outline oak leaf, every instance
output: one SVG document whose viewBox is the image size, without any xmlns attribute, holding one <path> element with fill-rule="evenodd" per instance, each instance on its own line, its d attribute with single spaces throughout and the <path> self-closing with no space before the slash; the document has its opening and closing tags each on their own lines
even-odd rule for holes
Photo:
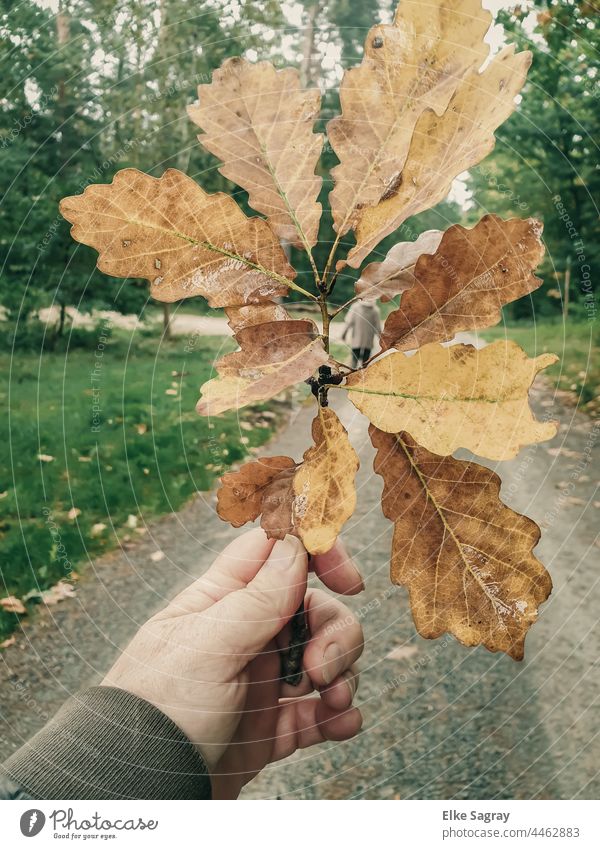
<svg viewBox="0 0 600 849">
<path fill-rule="evenodd" d="M 212 83 L 198 87 L 199 104 L 188 108 L 189 117 L 205 131 L 197 137 L 206 149 L 223 161 L 218 171 L 248 192 L 250 206 L 265 215 L 277 236 L 299 247 L 312 247 L 316 242 L 322 206 L 317 201 L 322 179 L 314 173 L 322 147 L 323 135 L 313 134 L 313 126 L 320 109 L 320 93 L 318 89 L 301 90 L 298 71 L 292 68 L 277 70 L 268 61 L 252 64 L 243 59 L 235 57 L 227 60 L 213 75 Z"/>
<path fill-rule="evenodd" d="M 478 68 L 487 56 L 489 48 L 482 40 L 491 23 L 490 13 L 482 10 L 480 0 L 434 0 L 425 4 L 417 0 L 402 0 L 397 9 L 393 25 L 377 25 L 367 33 L 362 64 L 345 72 L 340 88 L 341 115 L 327 124 L 328 137 L 341 163 L 332 170 L 335 186 L 329 197 L 336 231 L 341 235 L 357 225 L 365 208 L 373 207 L 397 190 L 417 121 L 426 108 L 442 115 L 460 80 L 469 69 Z"/>
<path fill-rule="evenodd" d="M 296 467 L 285 469 L 276 476 L 269 485 L 265 488 L 261 505 L 261 526 L 266 533 L 268 538 L 284 539 L 287 534 L 298 536 L 295 523 L 294 510 L 295 495 L 294 490 L 294 478 L 296 471 Z"/>
<path fill-rule="evenodd" d="M 221 519 L 228 522 L 234 527 L 240 527 L 248 522 L 254 521 L 261 513 L 263 509 L 263 497 L 268 486 L 285 470 L 295 470 L 295 461 L 288 456 L 262 457 L 245 464 L 237 471 L 227 473 L 221 477 L 221 486 L 217 494 L 217 513 Z"/>
<path fill-rule="evenodd" d="M 422 232 L 414 242 L 401 242 L 392 247 L 383 261 L 370 263 L 365 268 L 355 286 L 355 294 L 363 300 L 369 301 L 379 299 L 383 302 L 388 302 L 402 292 L 412 287 L 416 283 L 414 274 L 417 261 L 423 254 L 431 254 L 436 251 L 444 234 L 436 229 Z"/>
<path fill-rule="evenodd" d="M 522 445 L 549 440 L 556 434 L 556 423 L 536 421 L 528 404 L 528 390 L 537 373 L 558 360 L 554 354 L 543 354 L 531 360 L 515 342 L 500 340 L 480 350 L 464 344 L 446 347 L 434 343 L 424 346 L 411 357 L 396 351 L 348 377 L 346 386 L 351 401 L 378 428 L 389 433 L 405 430 L 423 446 L 436 454 L 449 455 L 460 447 L 490 459 L 503 460 L 514 458 Z"/>
<path fill-rule="evenodd" d="M 169 169 L 158 179 L 134 169 L 124 169 L 116 174 L 111 185 L 89 185 L 83 194 L 62 199 L 60 213 L 73 224 L 71 231 L 73 238 L 99 251 L 98 268 L 105 273 L 117 277 L 141 277 L 150 280 L 152 297 L 165 302 L 201 295 L 214 307 L 264 302 L 287 293 L 295 276 L 277 239 L 263 219 L 246 217 L 232 198 L 223 193 L 208 194 L 190 178 L 175 169 Z"/>
<path fill-rule="evenodd" d="M 240 305 L 225 307 L 229 325 L 235 334 L 246 327 L 277 321 L 286 321 L 291 319 L 291 317 L 283 305 L 274 302 L 269 301 L 260 304 Z"/>
<path fill-rule="evenodd" d="M 312 434 L 314 445 L 304 453 L 304 461 L 295 473 L 293 484 L 295 496 L 294 508 L 295 528 L 307 551 L 312 554 L 322 554 L 331 549 L 343 525 L 354 511 L 356 504 L 356 494 L 354 481 L 359 465 L 358 456 L 349 441 L 347 432 L 334 411 L 327 407 L 321 407 L 313 421 Z"/>
<path fill-rule="evenodd" d="M 202 415 L 216 415 L 224 411 L 255 402 L 268 400 L 283 390 L 307 378 L 321 365 L 325 364 L 329 358 L 315 324 L 310 320 L 288 320 L 248 326 L 237 332 L 236 337 L 241 349 L 222 358 L 216 366 L 219 377 L 206 382 L 201 389 L 202 395 L 196 410 Z"/>
<path fill-rule="evenodd" d="M 543 282 L 532 273 L 542 259 L 544 248 L 541 241 L 542 226 L 534 219 L 523 220 L 515 218 L 505 221 L 495 215 L 486 215 L 471 230 L 455 224 L 446 231 L 435 253 L 421 256 L 414 270 L 414 285 L 403 295 L 400 308 L 388 315 L 380 342 L 383 350 L 391 347 L 406 351 L 433 342 L 451 340 L 458 331 L 486 328 L 499 322 L 503 306 L 533 291 Z"/>
<path fill-rule="evenodd" d="M 389 434 L 370 426 L 370 436 L 377 451 L 373 469 L 384 478 L 383 513 L 394 522 L 391 568 L 391 582 L 407 587 L 416 628 L 424 638 L 433 639 L 448 631 L 466 646 L 483 645 L 491 651 L 504 651 L 516 660 L 523 659 L 525 634 L 537 617 L 539 605 L 547 599 L 553 587 L 549 574 L 532 552 L 540 537 L 539 528 L 533 521 L 511 510 L 499 500 L 500 478 L 491 470 L 475 463 L 436 455 L 419 445 L 407 433 Z"/>
<path fill-rule="evenodd" d="M 515 54 L 514 47 L 510 46 L 502 50 L 482 72 L 472 71 L 461 82 L 444 113 L 440 116 L 432 110 L 425 111 L 416 123 L 412 139 L 404 165 L 395 182 L 375 206 L 364 206 L 356 218 L 356 245 L 347 257 L 347 264 L 356 268 L 382 239 L 394 231 L 410 217 L 433 206 L 446 196 L 455 177 L 478 163 L 493 149 L 495 142 L 494 131 L 514 110 L 516 97 L 524 83 L 531 60 L 531 53 L 527 51 Z"/>
</svg>

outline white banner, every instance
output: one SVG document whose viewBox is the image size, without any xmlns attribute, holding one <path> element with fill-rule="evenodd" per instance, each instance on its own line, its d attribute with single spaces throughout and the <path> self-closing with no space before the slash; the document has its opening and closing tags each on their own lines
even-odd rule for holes
<svg viewBox="0 0 600 849">
<path fill-rule="evenodd" d="M 245 849 L 304 849 L 329 845 L 334 849 L 370 849 L 374 846 L 406 848 L 469 847 L 576 847 L 580 849 L 598 849 L 600 845 L 600 803 L 591 801 L 435 801 L 297 801 L 179 802 L 157 801 L 10 801 L 0 803 L 0 847 L 79 844 L 158 847 L 199 847 L 206 849 L 236 846 Z"/>
</svg>

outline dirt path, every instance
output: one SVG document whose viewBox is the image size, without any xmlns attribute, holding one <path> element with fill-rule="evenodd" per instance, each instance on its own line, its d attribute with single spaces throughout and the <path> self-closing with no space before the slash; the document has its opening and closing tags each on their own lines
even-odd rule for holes
<svg viewBox="0 0 600 849">
<path fill-rule="evenodd" d="M 552 444 L 524 449 L 516 460 L 497 465 L 504 481 L 503 500 L 546 526 L 538 552 L 552 573 L 555 590 L 527 641 L 527 658 L 522 665 L 482 649 L 466 650 L 448 637 L 430 643 L 416 637 L 404 590 L 389 585 L 388 568 L 391 529 L 379 510 L 380 480 L 372 471 L 372 452 L 363 420 L 348 403 L 335 404 L 360 454 L 359 507 L 344 534 L 366 577 L 366 593 L 352 602 L 367 634 L 359 698 L 366 721 L 361 735 L 349 744 L 328 744 L 271 767 L 246 790 L 246 797 L 325 798 L 597 798 L 600 791 L 600 743 L 598 726 L 600 682 L 600 590 L 599 549 L 593 544 L 600 514 L 596 479 L 600 426 L 562 405 L 546 386 L 536 389 L 533 401 L 538 413 L 561 419 L 561 432 Z M 19 635 L 17 643 L 0 655 L 1 726 L 0 757 L 7 755 L 44 722 L 71 692 L 98 679 L 139 624 L 179 588 L 204 571 L 215 552 L 237 533 L 214 517 L 213 496 L 198 498 L 180 512 L 155 523 L 136 549 L 116 553 L 92 563 L 79 585 L 76 599 L 46 610 Z M 302 456 L 312 408 L 303 406 L 294 413 L 290 425 L 271 447 L 271 452 Z M 149 556 L 160 549 L 166 556 L 156 563 Z"/>
</svg>

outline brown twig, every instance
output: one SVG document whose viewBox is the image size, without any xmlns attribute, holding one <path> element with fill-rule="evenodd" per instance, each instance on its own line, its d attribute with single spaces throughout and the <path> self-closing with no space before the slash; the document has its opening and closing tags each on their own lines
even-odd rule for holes
<svg viewBox="0 0 600 849">
<path fill-rule="evenodd" d="M 289 644 L 287 649 L 281 652 L 281 677 L 284 682 L 293 686 L 298 686 L 302 678 L 302 666 L 304 649 L 308 636 L 308 627 L 304 604 L 304 600 L 290 621 L 291 634 Z"/>
</svg>

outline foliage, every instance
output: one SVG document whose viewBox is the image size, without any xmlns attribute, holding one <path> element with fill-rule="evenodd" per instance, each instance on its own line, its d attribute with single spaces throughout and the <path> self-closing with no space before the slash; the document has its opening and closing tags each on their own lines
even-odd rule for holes
<svg viewBox="0 0 600 849">
<path fill-rule="evenodd" d="M 563 297 L 567 264 L 571 265 L 571 299 L 587 305 L 588 312 L 594 311 L 594 279 L 600 263 L 600 219 L 598 213 L 598 198 L 600 194 L 600 169 L 598 165 L 598 139 L 600 135 L 600 111 L 598 107 L 598 80 L 600 72 L 600 33 L 597 4 L 583 0 L 565 0 L 559 3 L 534 0 L 499 14 L 505 33 L 522 48 L 535 47 L 535 59 L 523 92 L 523 101 L 501 130 L 495 150 L 484 164 L 471 170 L 467 184 L 473 194 L 472 222 L 485 210 L 492 209 L 504 215 L 532 215 L 544 221 L 544 238 L 548 251 L 543 270 L 548 280 L 547 285 L 529 299 L 514 305 L 507 314 L 514 318 L 531 316 L 532 308 L 539 314 L 558 313 L 562 301 L 548 296 L 559 288 Z"/>
<path fill-rule="evenodd" d="M 330 354 L 329 326 L 336 313 L 329 303 L 339 275 L 347 267 L 358 269 L 380 242 L 416 214 L 443 200 L 455 176 L 479 162 L 493 148 L 495 128 L 512 112 L 532 55 L 507 46 L 480 70 L 488 51 L 482 40 L 492 20 L 476 0 L 439 0 L 429 5 L 403 0 L 392 25 L 377 25 L 368 32 L 362 64 L 346 72 L 340 88 L 341 115 L 328 122 L 325 132 L 340 162 L 333 170 L 331 247 L 323 266 L 315 260 L 321 180 L 317 170 L 323 137 L 312 133 L 320 96 L 303 88 L 297 71 L 229 59 L 199 91 L 200 104 L 190 114 L 203 131 L 198 140 L 221 159 L 220 170 L 248 192 L 250 205 L 267 218 L 247 218 L 228 195 L 208 193 L 173 168 L 157 180 L 131 168 L 120 173 L 110 185 L 95 186 L 62 201 L 61 212 L 73 225 L 72 236 L 99 251 L 99 267 L 110 275 L 147 277 L 154 299 L 165 301 L 197 295 L 226 310 L 240 349 L 216 363 L 217 377 L 205 383 L 197 410 L 207 417 L 266 399 L 304 379 L 319 402 L 312 429 L 313 444 L 296 465 L 292 458 L 264 459 L 226 478 L 218 512 L 236 525 L 260 512 L 270 536 L 296 533 L 311 554 L 328 550 L 356 505 L 354 478 L 359 461 L 336 414 L 328 405 L 328 393 L 342 390 L 371 421 L 371 437 L 379 452 L 375 469 L 385 477 L 384 512 L 395 524 L 391 579 L 408 586 L 417 629 L 428 638 L 449 630 L 461 641 L 522 658 L 525 635 L 551 588 L 550 576 L 531 552 L 538 538 L 538 527 L 500 503 L 498 479 L 482 466 L 448 458 L 455 449 L 466 448 L 490 460 L 512 458 L 522 445 L 552 438 L 557 425 L 534 420 L 527 395 L 536 373 L 556 360 L 549 353 L 532 360 L 513 342 L 500 341 L 480 351 L 469 345 L 444 346 L 458 331 L 489 327 L 500 320 L 502 306 L 535 289 L 541 283 L 532 273 L 542 254 L 540 223 L 486 216 L 472 230 L 454 226 L 417 258 L 415 243 L 391 252 L 382 268 L 368 268 L 369 279 L 385 278 L 391 261 L 403 272 L 401 306 L 387 317 L 383 341 L 392 351 L 355 371 Z M 322 327 L 309 320 L 295 320 L 273 299 L 293 290 L 320 308 Z M 305 251 L 311 276 L 291 267 L 279 239 L 283 238 Z M 339 256 L 349 232 L 355 241 L 344 259 Z"/>
<path fill-rule="evenodd" d="M 260 36 L 282 19 L 276 0 L 243 0 L 234 16 L 214 5 L 162 0 L 158 12 L 155 0 L 99 0 L 60 0 L 58 14 L 33 0 L 16 3 L 3 0 L 0 4 L 0 73 L 6 94 L 0 101 L 0 177 L 3 202 L 0 207 L 0 303 L 8 311 L 12 333 L 19 342 L 23 336 L 19 324 L 39 308 L 57 304 L 62 308 L 58 334 L 64 333 L 67 304 L 86 311 L 98 307 L 133 313 L 144 307 L 148 296 L 142 280 L 117 285 L 97 270 L 91 273 L 90 251 L 71 242 L 67 225 L 57 210 L 59 198 L 82 191 L 91 182 L 111 179 L 120 167 L 133 166 L 152 172 L 169 164 L 203 174 L 203 183 L 212 190 L 229 185 L 212 166 L 211 156 L 194 143 L 194 131 L 184 112 L 199 82 L 210 78 L 210 71 L 228 56 L 264 43 Z"/>
</svg>

